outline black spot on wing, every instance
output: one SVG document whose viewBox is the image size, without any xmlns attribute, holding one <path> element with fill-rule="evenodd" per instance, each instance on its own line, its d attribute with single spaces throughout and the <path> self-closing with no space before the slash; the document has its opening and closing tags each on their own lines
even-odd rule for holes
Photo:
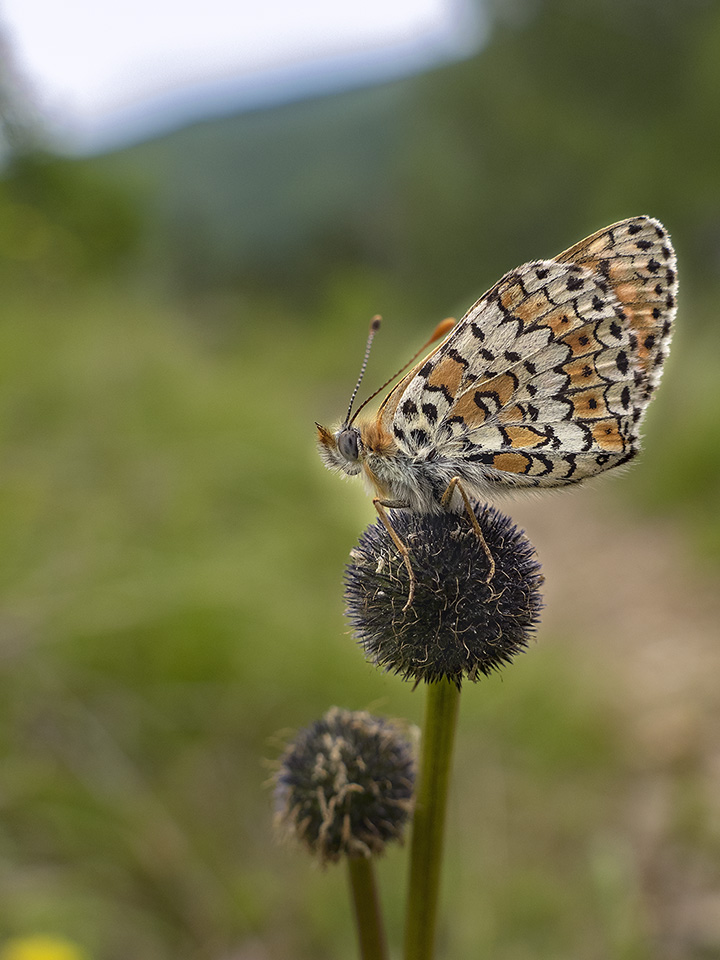
<svg viewBox="0 0 720 960">
<path fill-rule="evenodd" d="M 430 425 L 434 425 L 438 419 L 438 408 L 434 403 L 426 402 L 421 405 L 421 410 Z"/>
</svg>

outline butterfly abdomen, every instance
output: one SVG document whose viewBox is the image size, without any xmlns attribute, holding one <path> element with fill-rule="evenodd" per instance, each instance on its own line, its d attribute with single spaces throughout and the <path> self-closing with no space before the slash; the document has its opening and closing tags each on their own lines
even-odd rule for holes
<svg viewBox="0 0 720 960">
<path fill-rule="evenodd" d="M 455 473 L 452 464 L 444 458 L 412 456 L 394 446 L 383 450 L 366 449 L 362 469 L 367 488 L 371 494 L 391 504 L 403 507 L 420 514 L 437 514 L 443 511 L 441 503 L 442 497 Z"/>
</svg>

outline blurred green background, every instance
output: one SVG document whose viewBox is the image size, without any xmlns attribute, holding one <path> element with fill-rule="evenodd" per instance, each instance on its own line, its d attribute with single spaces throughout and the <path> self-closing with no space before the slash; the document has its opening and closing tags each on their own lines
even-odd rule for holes
<svg viewBox="0 0 720 960">
<path fill-rule="evenodd" d="M 91 960 L 266 960 L 350 957 L 356 952 L 343 871 L 321 870 L 273 841 L 268 779 L 285 737 L 335 704 L 422 721 L 423 694 L 367 665 L 343 622 L 342 574 L 348 551 L 374 511 L 359 485 L 344 485 L 324 471 L 315 453 L 313 421 L 333 422 L 343 414 L 357 372 L 370 316 L 385 316 L 366 384 L 381 383 L 447 314 L 458 316 L 505 271 L 529 259 L 551 256 L 605 224 L 643 212 L 661 218 L 672 234 L 679 258 L 680 298 L 677 332 L 664 381 L 647 420 L 644 456 L 630 472 L 580 491 L 500 504 L 527 529 L 545 566 L 547 606 L 537 645 L 501 675 L 464 689 L 450 820 L 439 957 L 565 960 L 720 959 L 720 332 L 720 3 L 660 0 L 496 0 L 486 44 L 477 55 L 413 78 L 205 122 L 101 157 L 66 158 L 49 151 L 5 91 L 7 162 L 0 188 L 2 463 L 0 470 L 0 752 L 0 936 L 56 935 L 77 943 Z M 393 950 L 401 941 L 406 854 L 398 849 L 383 861 L 380 872 Z"/>
</svg>

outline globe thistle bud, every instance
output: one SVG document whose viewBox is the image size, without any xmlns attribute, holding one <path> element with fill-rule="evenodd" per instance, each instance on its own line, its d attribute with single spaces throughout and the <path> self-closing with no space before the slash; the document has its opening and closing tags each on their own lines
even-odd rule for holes
<svg viewBox="0 0 720 960">
<path fill-rule="evenodd" d="M 355 712 L 333 707 L 319 720 L 300 732 L 286 750 L 275 778 L 276 823 L 285 834 L 298 840 L 323 863 L 338 861 L 342 855 L 352 858 L 382 854 L 388 841 L 400 840 L 411 810 L 414 779 L 414 761 L 411 746 L 395 723 L 361 711 Z"/>
<path fill-rule="evenodd" d="M 460 687 L 463 676 L 474 681 L 510 662 L 517 653 L 525 649 L 538 623 L 542 601 L 539 589 L 543 579 L 532 544 L 507 516 L 487 505 L 474 505 L 474 510 L 496 570 L 487 583 L 490 566 L 486 550 L 464 514 L 417 515 L 406 511 L 391 511 L 391 522 L 396 533 L 409 548 L 409 559 L 415 578 L 414 599 L 406 609 L 410 578 L 402 558 L 379 519 L 365 530 L 352 554 L 345 574 L 347 613 L 355 635 L 372 662 L 407 679 L 431 682 L 445 677 Z"/>
</svg>

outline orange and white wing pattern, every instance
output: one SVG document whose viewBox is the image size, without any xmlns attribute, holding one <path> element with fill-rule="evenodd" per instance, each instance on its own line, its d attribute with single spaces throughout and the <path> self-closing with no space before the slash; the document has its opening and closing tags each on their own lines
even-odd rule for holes
<svg viewBox="0 0 720 960">
<path fill-rule="evenodd" d="M 508 486 L 552 486 L 575 482 L 629 461 L 639 450 L 639 427 L 667 356 L 676 306 L 677 287 L 675 254 L 667 232 L 657 220 L 638 216 L 603 229 L 551 260 L 530 262 L 507 274 L 471 308 L 440 346 L 397 386 L 378 412 L 383 428 L 392 434 L 400 451 L 415 459 L 444 459 L 456 465 L 458 475 Z"/>
</svg>

